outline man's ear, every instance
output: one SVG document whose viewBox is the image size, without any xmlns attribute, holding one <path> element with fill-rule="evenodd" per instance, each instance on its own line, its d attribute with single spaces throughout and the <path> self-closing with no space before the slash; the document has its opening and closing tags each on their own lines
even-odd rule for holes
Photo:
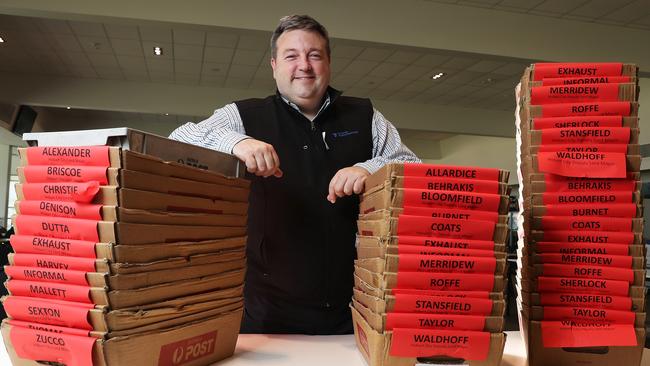
<svg viewBox="0 0 650 366">
<path fill-rule="evenodd" d="M 275 78 L 276 61 L 275 58 L 272 57 L 270 60 L 270 62 L 273 72 L 273 77 Z"/>
</svg>

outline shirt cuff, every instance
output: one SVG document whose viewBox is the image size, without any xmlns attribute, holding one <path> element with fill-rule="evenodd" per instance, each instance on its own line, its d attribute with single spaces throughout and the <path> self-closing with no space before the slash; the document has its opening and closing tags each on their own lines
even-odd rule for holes
<svg viewBox="0 0 650 366">
<path fill-rule="evenodd" d="M 354 164 L 355 167 L 359 167 L 364 169 L 368 171 L 371 175 L 372 174 L 379 170 L 382 166 L 381 164 L 372 160 L 367 161 Z"/>
<path fill-rule="evenodd" d="M 220 148 L 221 151 L 226 152 L 232 154 L 235 145 L 243 140 L 251 138 L 252 137 L 237 132 L 231 131 L 226 134 L 223 137 Z"/>
</svg>

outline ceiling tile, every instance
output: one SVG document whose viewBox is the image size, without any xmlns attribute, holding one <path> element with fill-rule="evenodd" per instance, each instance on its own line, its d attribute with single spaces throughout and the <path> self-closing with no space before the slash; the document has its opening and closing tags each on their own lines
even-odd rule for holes
<svg viewBox="0 0 650 366">
<path fill-rule="evenodd" d="M 526 10 L 530 10 L 544 2 L 546 0 L 504 0 L 500 2 L 496 8 L 504 7 L 517 8 Z"/>
<path fill-rule="evenodd" d="M 406 92 L 400 91 L 390 96 L 390 100 L 398 101 L 402 102 L 406 102 L 410 101 L 420 93 L 412 92 Z"/>
<path fill-rule="evenodd" d="M 453 89 L 449 92 L 447 94 L 455 95 L 463 97 L 465 97 L 474 93 L 480 90 L 482 88 L 468 85 L 464 85 L 457 88 Z"/>
<path fill-rule="evenodd" d="M 110 38 L 128 39 L 135 40 L 140 40 L 139 30 L 137 26 L 126 25 L 110 24 L 104 24 L 106 32 Z"/>
<path fill-rule="evenodd" d="M 102 23 L 98 23 L 77 21 L 68 21 L 69 24 L 73 31 L 77 36 L 93 37 L 106 38 L 106 33 Z"/>
<path fill-rule="evenodd" d="M 225 33 L 217 32 L 208 32 L 206 39 L 206 46 L 210 46 L 224 48 L 236 48 L 238 40 L 238 35 L 234 34 Z"/>
<path fill-rule="evenodd" d="M 430 72 L 430 68 L 422 66 L 415 65 L 411 65 L 406 67 L 395 76 L 395 78 L 400 79 L 409 79 L 413 80 L 425 77 L 429 77 Z"/>
<path fill-rule="evenodd" d="M 349 58 L 354 58 L 360 54 L 364 49 L 363 47 L 348 45 L 337 45 L 335 49 L 331 52 L 333 57 Z"/>
<path fill-rule="evenodd" d="M 195 45 L 178 44 L 174 44 L 174 58 L 178 60 L 182 60 L 203 61 L 203 53 L 204 47 Z"/>
<path fill-rule="evenodd" d="M 368 73 L 368 72 L 379 64 L 377 61 L 354 60 L 341 72 L 342 74 L 353 75 L 364 75 Z"/>
<path fill-rule="evenodd" d="M 369 47 L 363 50 L 357 57 L 358 60 L 379 61 L 383 61 L 394 52 L 394 50 Z"/>
<path fill-rule="evenodd" d="M 100 79 L 124 80 L 124 77 L 120 69 L 118 67 L 117 69 L 113 68 L 107 68 L 95 67 L 95 69 Z"/>
<path fill-rule="evenodd" d="M 142 41 L 148 41 L 166 43 L 172 43 L 172 30 L 169 28 L 157 27 L 143 26 L 139 26 L 140 34 Z"/>
<path fill-rule="evenodd" d="M 209 86 L 217 86 L 221 87 L 224 83 L 225 81 L 225 77 L 221 76 L 213 77 L 207 77 L 203 76 L 200 81 L 201 86 L 202 85 Z"/>
<path fill-rule="evenodd" d="M 385 62 L 380 64 L 369 72 L 370 75 L 382 76 L 388 78 L 395 76 L 399 72 L 406 66 L 402 64 L 389 63 Z"/>
<path fill-rule="evenodd" d="M 201 72 L 202 63 L 199 61 L 195 61 L 175 60 L 174 62 L 175 72 L 177 73 L 191 75 L 196 75 L 198 80 L 198 76 Z"/>
<path fill-rule="evenodd" d="M 7 15 L 0 18 L 0 29 L 9 29 L 21 31 L 33 31 L 38 28 L 38 24 L 35 18 L 24 17 L 20 16 L 11 16 Z"/>
<path fill-rule="evenodd" d="M 122 69 L 126 72 L 127 70 L 130 72 L 142 72 L 147 73 L 147 66 L 144 57 L 119 55 L 115 57 L 117 57 L 118 63 Z"/>
<path fill-rule="evenodd" d="M 491 72 L 491 71 L 496 69 L 497 68 L 505 65 L 505 62 L 500 61 L 488 60 L 482 60 L 477 63 L 467 68 L 467 71 L 478 72 L 484 73 L 487 72 Z"/>
<path fill-rule="evenodd" d="M 342 89 L 347 89 L 351 87 L 361 78 L 360 76 L 352 75 L 339 75 L 333 79 L 331 83 L 335 88 Z"/>
<path fill-rule="evenodd" d="M 393 78 L 388 80 L 377 87 L 377 89 L 395 92 L 402 89 L 403 88 L 407 85 L 413 82 L 413 80 L 403 79 L 397 79 Z"/>
<path fill-rule="evenodd" d="M 138 56 L 142 57 L 144 56 L 141 42 L 137 40 L 127 39 L 111 39 L 111 45 L 116 55 L 134 56 Z"/>
<path fill-rule="evenodd" d="M 211 76 L 215 77 L 218 76 L 225 77 L 228 71 L 229 64 L 223 63 L 212 63 L 204 62 L 202 70 L 202 75 L 207 76 Z"/>
<path fill-rule="evenodd" d="M 355 87 L 374 89 L 375 88 L 383 83 L 388 80 L 388 78 L 379 76 L 369 75 L 367 75 L 359 79 L 355 85 Z"/>
<path fill-rule="evenodd" d="M 232 64 L 228 72 L 228 78 L 238 78 L 251 80 L 257 69 L 257 66 L 244 65 L 240 65 Z"/>
<path fill-rule="evenodd" d="M 647 26 L 646 27 L 650 26 L 650 14 L 649 14 L 644 17 L 637 19 L 632 22 L 632 24 L 643 26 Z"/>
<path fill-rule="evenodd" d="M 37 20 L 40 25 L 41 30 L 45 33 L 56 34 L 61 34 L 72 35 L 73 33 L 71 28 L 67 21 L 54 19 L 47 19 L 43 18 Z M 0 19 L 0 24 L 2 23 L 2 19 Z"/>
<path fill-rule="evenodd" d="M 535 11 L 546 12 L 544 13 L 562 14 L 567 13 L 585 4 L 586 0 L 547 0 L 534 8 Z"/>
<path fill-rule="evenodd" d="M 119 68 L 119 64 L 118 64 L 116 59 L 114 55 L 96 54 L 87 54 L 88 57 L 91 63 L 94 67 L 109 68 Z"/>
<path fill-rule="evenodd" d="M 352 58 L 344 58 L 332 57 L 330 67 L 332 74 L 336 74 L 343 70 L 346 67 L 352 62 Z"/>
<path fill-rule="evenodd" d="M 79 77 L 86 78 L 97 78 L 97 74 L 93 68 L 91 67 L 78 66 L 69 70 L 75 75 Z"/>
<path fill-rule="evenodd" d="M 492 73 L 506 75 L 516 75 L 521 76 L 527 66 L 528 65 L 526 65 L 522 63 L 509 63 L 492 71 Z"/>
<path fill-rule="evenodd" d="M 232 62 L 234 64 L 240 65 L 244 65 L 259 66 L 261 59 L 264 54 L 264 51 L 257 51 L 241 49 L 236 49 Z"/>
<path fill-rule="evenodd" d="M 154 73 L 161 74 L 159 73 L 172 74 L 173 72 L 173 61 L 170 59 L 154 59 L 150 58 L 146 60 L 147 66 L 150 74 Z"/>
<path fill-rule="evenodd" d="M 480 6 L 491 6 L 499 3 L 502 0 L 462 0 L 458 2 L 458 4 L 462 4 Z"/>
<path fill-rule="evenodd" d="M 451 57 L 447 55 L 433 54 L 426 54 L 414 62 L 413 65 L 418 66 L 422 66 L 431 68 L 437 66 L 450 59 Z"/>
<path fill-rule="evenodd" d="M 68 34 L 52 34 L 51 37 L 53 40 L 53 46 L 57 49 L 67 51 L 78 52 L 82 52 L 82 49 L 77 39 L 74 35 Z"/>
<path fill-rule="evenodd" d="M 454 57 L 449 60 L 439 66 L 439 67 L 447 69 L 463 70 L 478 63 L 479 59 L 475 58 L 465 57 Z"/>
<path fill-rule="evenodd" d="M 422 57 L 422 53 L 417 52 L 403 51 L 397 51 L 386 59 L 385 62 L 398 64 L 407 65 L 412 63 L 419 58 Z"/>
<path fill-rule="evenodd" d="M 445 83 L 460 84 L 466 84 L 471 82 L 475 80 L 485 74 L 483 73 L 474 72 L 468 71 L 453 71 L 446 75 L 442 78 Z"/>
<path fill-rule="evenodd" d="M 78 36 L 79 43 L 86 53 L 110 54 L 114 53 L 110 44 L 106 37 L 99 37 Z"/>
<path fill-rule="evenodd" d="M 248 88 L 248 86 L 250 82 L 250 78 L 242 78 L 230 76 L 225 79 L 224 87 L 229 88 L 234 88 L 243 89 Z"/>
<path fill-rule="evenodd" d="M 195 74 L 184 74 L 176 72 L 175 77 L 175 79 L 176 83 L 180 84 L 191 85 L 198 85 L 200 81 L 199 73 Z"/>
<path fill-rule="evenodd" d="M 347 90 L 346 91 L 346 95 L 350 96 L 366 98 L 368 97 L 371 90 L 372 89 L 364 88 L 358 88 L 354 87 Z"/>
<path fill-rule="evenodd" d="M 373 89 L 368 96 L 374 100 L 386 100 L 393 93 L 392 91 L 376 89 Z"/>
<path fill-rule="evenodd" d="M 619 21 L 624 23 L 628 23 L 633 20 L 641 17 L 650 13 L 650 1 L 646 0 L 637 0 L 627 5 L 622 7 L 621 7 L 602 17 L 603 20 Z"/>
<path fill-rule="evenodd" d="M 174 44 L 178 44 L 195 45 L 202 46 L 205 44 L 206 32 L 197 30 L 179 29 L 173 29 L 173 40 Z"/>
<path fill-rule="evenodd" d="M 81 52 L 68 52 L 62 51 L 57 53 L 62 60 L 68 65 L 76 65 L 80 66 L 91 67 L 90 61 L 85 53 Z"/>
<path fill-rule="evenodd" d="M 274 85 L 275 84 L 271 67 L 269 66 L 259 66 L 257 70 L 254 75 L 254 78 L 259 79 L 273 81 Z M 262 65 L 267 65 L 266 63 L 262 63 Z"/>
<path fill-rule="evenodd" d="M 266 91 L 272 92 L 276 89 L 276 85 L 274 81 L 273 80 L 261 79 L 254 78 L 251 82 L 249 87 L 253 89 L 265 90 Z"/>
<path fill-rule="evenodd" d="M 152 82 L 174 83 L 174 75 L 173 73 L 161 72 L 150 71 L 149 73 Z"/>
<path fill-rule="evenodd" d="M 210 62 L 225 63 L 230 63 L 232 60 L 234 52 L 234 49 L 229 48 L 211 47 L 205 47 L 204 61 Z"/>
<path fill-rule="evenodd" d="M 247 50 L 264 51 L 270 47 L 270 39 L 271 35 L 270 33 L 267 35 L 242 35 L 239 37 L 239 41 L 236 48 Z"/>
<path fill-rule="evenodd" d="M 174 54 L 174 50 L 172 44 L 172 43 L 157 42 L 149 41 L 142 41 L 142 45 L 145 58 L 166 59 L 172 59 Z M 162 47 L 162 55 L 158 56 L 154 54 L 154 47 Z"/>
<path fill-rule="evenodd" d="M 126 79 L 126 80 L 131 81 L 151 81 L 147 72 L 142 73 L 140 72 L 135 72 L 127 71 L 123 69 L 123 73 Z"/>
<path fill-rule="evenodd" d="M 574 9 L 570 12 L 571 15 L 582 16 L 590 18 L 597 18 L 609 13 L 615 9 L 621 6 L 621 1 L 603 0 L 591 0 L 585 4 Z"/>
<path fill-rule="evenodd" d="M 402 87 L 401 91 L 408 92 L 417 92 L 419 93 L 431 88 L 433 85 L 432 81 L 429 81 L 417 80 L 410 83 L 403 88 Z"/>
</svg>

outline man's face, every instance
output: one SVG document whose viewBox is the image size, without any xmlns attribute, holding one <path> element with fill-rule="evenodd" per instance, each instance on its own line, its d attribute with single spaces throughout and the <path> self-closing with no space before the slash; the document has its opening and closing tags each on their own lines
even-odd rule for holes
<svg viewBox="0 0 650 366">
<path fill-rule="evenodd" d="M 292 30 L 282 34 L 276 41 L 277 49 L 276 57 L 271 59 L 273 73 L 279 92 L 301 108 L 313 108 L 319 104 L 329 84 L 330 78 L 330 61 L 327 52 L 325 39 L 315 32 L 300 30 Z"/>
</svg>

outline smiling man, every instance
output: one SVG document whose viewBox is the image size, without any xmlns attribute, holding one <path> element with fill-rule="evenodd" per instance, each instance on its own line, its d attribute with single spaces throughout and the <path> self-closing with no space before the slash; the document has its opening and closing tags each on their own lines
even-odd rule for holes
<svg viewBox="0 0 650 366">
<path fill-rule="evenodd" d="M 357 195 L 363 191 L 366 177 L 391 161 L 419 162 L 416 156 L 402 144 L 396 129 L 365 99 L 344 96 L 330 86 L 330 47 L 327 30 L 312 17 L 293 15 L 282 18 L 271 39 L 273 75 L 277 86 L 276 94 L 263 99 L 251 99 L 234 102 L 216 110 L 210 118 L 197 124 L 188 123 L 173 131 L 170 138 L 233 154 L 245 163 L 252 181 L 249 210 L 247 251 L 248 267 L 244 292 L 245 306 L 242 333 L 352 334 L 351 314 L 348 305 L 352 296 L 356 224 L 359 200 Z"/>
</svg>

